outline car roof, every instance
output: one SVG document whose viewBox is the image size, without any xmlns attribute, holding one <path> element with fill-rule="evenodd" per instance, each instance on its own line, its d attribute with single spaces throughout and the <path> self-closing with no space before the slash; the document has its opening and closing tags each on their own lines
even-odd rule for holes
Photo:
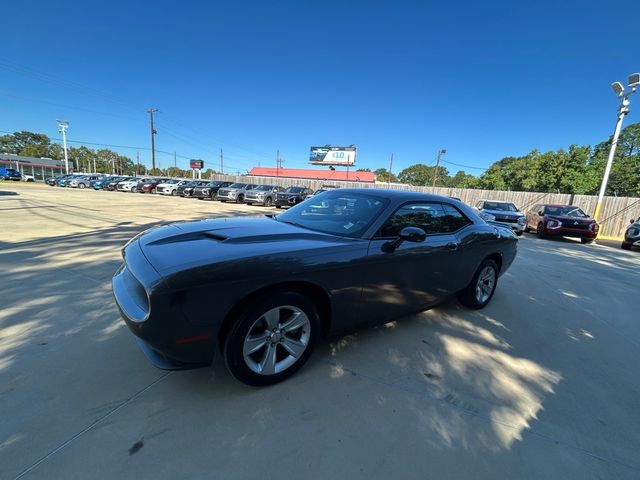
<svg viewBox="0 0 640 480">
<path fill-rule="evenodd" d="M 506 200 L 496 200 L 486 199 L 482 199 L 478 201 L 485 202 L 502 203 L 506 203 L 513 204 L 514 202 Z"/>
</svg>

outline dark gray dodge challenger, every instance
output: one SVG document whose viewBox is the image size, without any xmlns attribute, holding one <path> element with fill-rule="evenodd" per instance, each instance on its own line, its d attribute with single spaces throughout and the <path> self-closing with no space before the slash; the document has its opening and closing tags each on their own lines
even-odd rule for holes
<svg viewBox="0 0 640 480">
<path fill-rule="evenodd" d="M 216 219 L 176 223 L 149 230 L 133 238 L 123 249 L 124 262 L 112 279 L 113 292 L 122 316 L 149 360 L 160 369 L 186 369 L 210 364 L 216 351 L 221 353 L 230 372 L 240 381 L 253 385 L 273 384 L 290 376 L 307 361 L 318 338 L 390 321 L 405 314 L 424 310 L 454 295 L 462 304 L 479 310 L 491 300 L 499 278 L 516 257 L 517 239 L 511 230 L 486 224 L 469 206 L 451 198 L 406 191 L 367 189 L 338 189 L 321 193 L 274 217 Z"/>
</svg>

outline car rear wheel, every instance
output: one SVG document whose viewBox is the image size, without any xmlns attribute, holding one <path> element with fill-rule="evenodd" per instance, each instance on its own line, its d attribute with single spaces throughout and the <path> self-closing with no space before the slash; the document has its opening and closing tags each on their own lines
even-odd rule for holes
<svg viewBox="0 0 640 480">
<path fill-rule="evenodd" d="M 472 309 L 480 309 L 486 306 L 494 295 L 497 284 L 499 270 L 496 262 L 490 259 L 485 259 L 477 270 L 471 282 L 459 295 L 459 302 Z"/>
<path fill-rule="evenodd" d="M 244 202 L 244 195 L 240 194 L 241 195 L 238 195 L 236 202 L 240 204 L 243 204 Z"/>
<path fill-rule="evenodd" d="M 278 209 L 281 209 L 283 207 L 280 205 L 276 205 L 277 210 Z"/>
<path fill-rule="evenodd" d="M 150 193 L 155 194 L 157 193 L 157 189 L 155 188 L 153 188 Z"/>
<path fill-rule="evenodd" d="M 137 193 L 138 191 L 137 186 L 136 188 L 135 186 L 131 188 L 131 192 L 133 193 Z M 141 191 L 141 193 L 144 193 L 144 191 Z"/>
<path fill-rule="evenodd" d="M 78 188 L 82 189 L 86 188 L 86 185 L 83 183 L 79 183 L 78 186 Z"/>
<path fill-rule="evenodd" d="M 234 377 L 246 384 L 256 386 L 273 384 L 284 380 L 294 374 L 310 357 L 314 343 L 320 332 L 320 320 L 314 303 L 305 295 L 295 292 L 282 292 L 262 297 L 250 304 L 236 319 L 235 323 L 224 340 L 224 357 L 227 368 Z"/>
<path fill-rule="evenodd" d="M 631 249 L 632 245 L 631 243 L 623 242 L 622 241 L 621 247 L 622 249 L 629 250 Z"/>
<path fill-rule="evenodd" d="M 171 191 L 170 195 L 172 196 L 176 196 L 176 194 L 177 194 L 175 189 Z"/>
<path fill-rule="evenodd" d="M 545 238 L 544 229 L 544 225 L 541 221 L 537 226 L 536 233 L 537 237 L 541 239 Z"/>
<path fill-rule="evenodd" d="M 594 241 L 594 239 L 592 239 L 582 238 L 581 241 L 582 244 L 592 244 Z"/>
</svg>

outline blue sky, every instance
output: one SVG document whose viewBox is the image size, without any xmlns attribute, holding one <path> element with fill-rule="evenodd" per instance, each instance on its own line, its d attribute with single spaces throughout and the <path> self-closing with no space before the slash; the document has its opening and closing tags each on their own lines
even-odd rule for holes
<svg viewBox="0 0 640 480">
<path fill-rule="evenodd" d="M 277 148 L 288 167 L 306 167 L 309 145 L 358 145 L 358 168 L 388 167 L 390 153 L 395 153 L 394 172 L 414 163 L 432 163 L 439 148 L 447 148 L 446 161 L 477 167 L 463 169 L 472 174 L 505 156 L 523 154 L 534 148 L 545 150 L 576 144 L 593 144 L 608 137 L 615 123 L 616 100 L 608 85 L 640 69 L 637 42 L 638 5 L 629 1 L 614 11 L 611 2 L 524 2 L 326 1 L 318 2 L 285 1 L 183 2 L 52 2 L 12 2 L 3 6 L 3 48 L 0 52 L 0 131 L 32 130 L 58 137 L 55 118 L 70 120 L 69 140 L 149 148 L 148 106 L 158 108 L 156 148 L 164 152 L 178 151 L 178 165 L 186 167 L 188 158 L 199 158 L 219 166 L 219 149 L 224 148 L 226 170 L 245 170 L 255 165 L 274 166 Z M 172 154 L 158 153 L 161 167 L 174 163 Z M 140 149 L 141 160 L 149 165 L 150 151 Z M 626 124 L 640 120 L 633 107 Z M 118 148 L 123 153 L 135 158 L 136 149 Z M 460 167 L 444 164 L 454 173 Z"/>
</svg>

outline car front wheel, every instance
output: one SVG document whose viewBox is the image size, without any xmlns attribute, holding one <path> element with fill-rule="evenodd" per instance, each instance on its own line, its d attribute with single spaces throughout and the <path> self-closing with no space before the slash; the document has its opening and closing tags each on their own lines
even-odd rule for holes
<svg viewBox="0 0 640 480">
<path fill-rule="evenodd" d="M 246 384 L 256 386 L 275 384 L 288 378 L 301 368 L 311 355 L 314 343 L 320 332 L 320 320 L 314 303 L 305 295 L 295 292 L 281 292 L 259 298 L 238 315 L 234 324 L 225 338 L 223 351 L 226 367 L 235 378 Z"/>
<path fill-rule="evenodd" d="M 541 221 L 537 226 L 536 233 L 537 237 L 541 239 L 545 238 L 544 229 L 544 225 Z"/>
<path fill-rule="evenodd" d="M 243 204 L 244 202 L 244 195 L 241 194 L 237 196 L 236 202 L 239 204 Z"/>
<path fill-rule="evenodd" d="M 78 188 L 82 189 L 86 188 L 86 185 L 82 183 L 81 182 L 78 186 Z"/>
<path fill-rule="evenodd" d="M 631 243 L 623 242 L 622 241 L 621 247 L 622 249 L 629 250 L 631 249 L 632 245 Z"/>
<path fill-rule="evenodd" d="M 486 258 L 482 263 L 477 270 L 471 282 L 459 295 L 459 302 L 472 309 L 480 309 L 486 306 L 493 296 L 497 285 L 499 269 L 495 261 Z"/>
<path fill-rule="evenodd" d="M 270 207 L 272 205 L 272 201 L 271 197 L 267 197 L 264 202 L 264 206 L 266 207 Z"/>
</svg>

